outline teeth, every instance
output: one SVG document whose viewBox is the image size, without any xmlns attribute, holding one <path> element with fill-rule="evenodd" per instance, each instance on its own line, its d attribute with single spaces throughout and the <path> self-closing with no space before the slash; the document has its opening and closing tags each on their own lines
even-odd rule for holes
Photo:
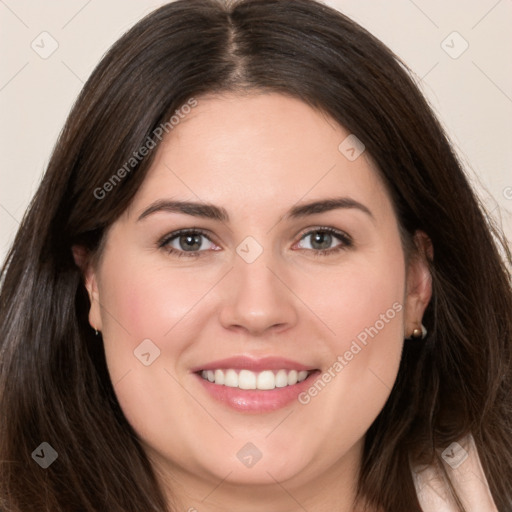
<svg viewBox="0 0 512 512">
<path fill-rule="evenodd" d="M 215 370 L 214 376 L 214 380 L 212 382 L 222 385 L 225 383 L 225 379 L 224 372 L 221 370 Z"/>
<path fill-rule="evenodd" d="M 257 373 L 245 369 L 237 371 L 233 369 L 222 370 L 221 368 L 214 370 L 203 370 L 201 374 L 202 378 L 216 384 L 231 387 L 235 387 L 246 390 L 256 389 L 261 390 L 271 390 L 275 388 L 280 388 L 293 385 L 306 379 L 309 373 L 308 371 L 287 370 L 281 369 L 275 373 L 271 370 L 267 370 Z"/>
<path fill-rule="evenodd" d="M 279 370 L 276 375 L 275 380 L 275 387 L 284 387 L 288 385 L 288 373 L 284 370 Z"/>
<path fill-rule="evenodd" d="M 225 373 L 225 378 L 224 385 L 231 387 L 238 387 L 238 376 L 235 370 L 227 370 Z M 224 373 L 223 370 L 218 370 L 223 373 Z M 204 376 L 204 371 L 203 373 L 203 378 Z"/>
<path fill-rule="evenodd" d="M 275 377 L 272 371 L 267 370 L 267 371 L 260 372 L 257 376 L 256 388 L 262 390 L 270 390 L 275 388 Z"/>
<path fill-rule="evenodd" d="M 238 376 L 238 387 L 241 389 L 256 389 L 257 380 L 257 376 L 254 372 L 247 370 L 241 370 Z"/>
</svg>

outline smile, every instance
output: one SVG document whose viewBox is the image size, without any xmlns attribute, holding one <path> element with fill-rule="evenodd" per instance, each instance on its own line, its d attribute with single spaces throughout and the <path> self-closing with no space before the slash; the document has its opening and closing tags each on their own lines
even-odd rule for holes
<svg viewBox="0 0 512 512">
<path fill-rule="evenodd" d="M 321 373 L 318 366 L 306 364 L 279 356 L 258 357 L 253 355 L 241 354 L 214 361 L 204 362 L 190 369 L 205 396 L 225 407 L 240 412 L 257 414 L 275 411 L 298 402 L 297 396 L 310 386 L 313 380 Z"/>
</svg>

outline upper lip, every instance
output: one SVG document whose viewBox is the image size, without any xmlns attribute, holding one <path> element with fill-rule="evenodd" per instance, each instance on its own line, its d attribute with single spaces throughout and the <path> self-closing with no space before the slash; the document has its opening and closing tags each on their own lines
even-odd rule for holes
<svg viewBox="0 0 512 512">
<path fill-rule="evenodd" d="M 307 366 L 292 360 L 280 357 L 274 357 L 270 356 L 261 358 L 255 358 L 241 355 L 210 362 L 193 368 L 190 371 L 195 372 L 203 370 L 230 369 L 245 369 L 257 372 L 268 370 L 278 370 L 283 369 L 288 370 L 309 371 L 317 369 L 312 366 Z"/>
</svg>

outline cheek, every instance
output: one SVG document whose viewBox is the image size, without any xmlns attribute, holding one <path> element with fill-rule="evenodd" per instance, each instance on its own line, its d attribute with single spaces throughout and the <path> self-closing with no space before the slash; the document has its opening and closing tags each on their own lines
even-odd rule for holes
<svg viewBox="0 0 512 512">
<path fill-rule="evenodd" d="M 385 271 L 379 272 L 368 269 L 353 273 L 343 282 L 349 292 L 341 295 L 337 317 L 333 319 L 337 336 L 336 348 L 338 354 L 350 351 L 358 355 L 359 365 L 375 353 L 382 357 L 392 357 L 397 348 L 397 341 L 401 342 L 403 299 L 404 288 L 401 267 L 397 265 L 397 269 L 389 268 Z M 347 358 L 351 361 L 351 356 L 347 353 Z M 359 344 L 361 351 L 356 348 Z"/>
<path fill-rule="evenodd" d="M 338 354 L 350 349 L 352 341 L 357 340 L 363 346 L 369 346 L 369 341 L 379 336 L 383 345 L 385 340 L 400 340 L 402 328 L 402 314 L 405 285 L 404 261 L 402 252 L 399 250 L 376 252 L 364 258 L 356 257 L 347 259 L 343 266 L 335 270 L 328 268 L 309 275 L 304 274 L 305 279 L 298 280 L 295 289 L 301 288 L 300 295 L 307 298 L 307 303 L 311 312 L 327 327 L 331 334 L 328 338 L 330 351 Z"/>
<path fill-rule="evenodd" d="M 177 270 L 169 267 L 153 265 L 149 267 L 135 257 L 130 258 L 125 250 L 122 258 L 112 252 L 103 264 L 100 292 L 101 310 L 103 325 L 103 339 L 108 370 L 120 403 L 127 416 L 136 424 L 155 414 L 155 409 L 162 410 L 162 403 L 167 403 L 179 390 L 173 388 L 175 383 L 169 375 L 177 375 L 176 368 L 182 357 L 193 345 L 208 318 L 204 311 L 206 300 L 202 300 L 218 279 L 214 272 L 195 273 L 188 269 Z"/>
<path fill-rule="evenodd" d="M 162 349 L 175 327 L 190 314 L 194 314 L 194 307 L 215 283 L 214 271 L 198 273 L 190 269 L 176 269 L 156 266 L 146 267 L 142 264 L 136 265 L 125 259 L 121 264 L 104 266 L 103 273 L 106 277 L 102 281 L 100 295 L 102 302 L 102 312 L 105 328 L 105 335 L 113 341 L 129 338 L 133 343 L 148 338 L 162 343 Z"/>
</svg>

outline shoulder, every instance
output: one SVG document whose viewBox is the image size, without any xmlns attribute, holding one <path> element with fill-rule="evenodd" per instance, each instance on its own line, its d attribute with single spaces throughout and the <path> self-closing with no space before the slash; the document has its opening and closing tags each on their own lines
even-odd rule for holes
<svg viewBox="0 0 512 512">
<path fill-rule="evenodd" d="M 443 465 L 446 473 L 440 468 L 432 466 L 417 466 L 412 468 L 413 477 L 420 504 L 424 512 L 458 512 L 458 509 L 451 495 L 447 479 L 449 478 L 461 501 L 468 512 L 498 512 L 491 495 L 487 481 L 483 471 L 473 437 L 470 435 L 447 447 L 442 453 Z"/>
</svg>

